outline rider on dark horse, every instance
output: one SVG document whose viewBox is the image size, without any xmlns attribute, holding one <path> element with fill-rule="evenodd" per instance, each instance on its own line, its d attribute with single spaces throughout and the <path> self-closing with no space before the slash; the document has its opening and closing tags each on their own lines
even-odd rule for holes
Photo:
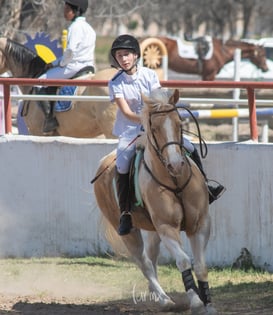
<svg viewBox="0 0 273 315">
<path fill-rule="evenodd" d="M 88 7 L 88 0 L 65 0 L 64 11 L 64 16 L 66 20 L 72 22 L 68 29 L 68 36 L 67 47 L 62 57 L 56 60 L 51 64 L 48 65 L 49 70 L 38 78 L 45 79 L 69 79 L 74 77 L 80 70 L 88 68 L 94 73 L 94 55 L 96 36 L 94 29 L 86 22 L 86 19 L 83 15 L 86 11 Z M 40 105 L 45 115 L 45 122 L 43 128 L 43 133 L 48 133 L 54 131 L 59 125 L 57 120 L 54 116 L 54 101 L 50 102 L 45 100 L 39 102 Z M 55 94 L 57 87 L 35 87 L 36 94 Z"/>
</svg>

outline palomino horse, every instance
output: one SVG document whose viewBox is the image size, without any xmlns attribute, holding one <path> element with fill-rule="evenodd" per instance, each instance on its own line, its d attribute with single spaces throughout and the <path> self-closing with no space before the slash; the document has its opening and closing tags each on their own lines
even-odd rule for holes
<svg viewBox="0 0 273 315">
<path fill-rule="evenodd" d="M 97 102 L 99 101 L 90 101 L 86 102 L 74 101 L 70 110 L 62 112 L 56 112 L 56 117 L 59 123 L 59 127 L 52 135 L 69 136 L 83 138 L 90 138 L 104 135 L 108 138 L 115 138 L 112 134 L 112 128 L 116 113 L 116 106 L 107 101 Z M 0 74 L 9 70 L 13 77 L 35 78 L 44 72 L 46 65 L 42 59 L 26 47 L 7 38 L 0 37 Z M 42 128 L 43 130 L 44 115 L 40 107 L 38 106 L 36 101 L 29 101 L 24 104 L 23 112 L 24 119 L 30 134 L 39 136 L 43 135 Z M 108 87 L 100 87 L 88 86 L 88 87 L 78 87 L 78 95 L 87 95 L 85 96 L 95 95 L 108 96 Z M 114 69 L 106 69 L 96 73 L 95 75 L 89 75 L 82 77 L 78 77 L 78 79 L 105 80 L 111 79 L 117 71 Z M 22 86 L 21 89 L 24 94 L 29 93 L 31 88 L 28 86 Z"/>
<path fill-rule="evenodd" d="M 169 68 L 179 73 L 196 74 L 201 75 L 202 80 L 214 80 L 216 75 L 225 64 L 233 60 L 235 49 L 237 48 L 241 49 L 241 57 L 248 59 L 255 65 L 263 71 L 267 71 L 268 69 L 266 62 L 266 55 L 264 47 L 240 41 L 228 41 L 225 43 L 221 40 L 213 38 L 213 54 L 211 58 L 207 60 L 190 59 L 179 57 L 177 41 L 178 40 L 166 37 L 156 37 L 164 43 L 168 52 L 168 64 Z"/>
<path fill-rule="evenodd" d="M 164 291 L 158 282 L 156 268 L 160 242 L 162 241 L 176 262 L 178 268 L 182 275 L 183 282 L 190 302 L 191 314 L 216 314 L 216 310 L 212 307 L 208 281 L 208 274 L 205 259 L 205 250 L 209 238 L 211 221 L 208 209 L 208 194 L 205 179 L 194 162 L 187 156 L 183 148 L 182 122 L 176 107 L 179 96 L 178 89 L 170 96 L 167 90 L 160 89 L 152 92 L 149 98 L 142 96 L 145 103 L 142 113 L 142 123 L 146 132 L 143 136 L 145 149 L 139 164 L 138 175 L 138 183 L 139 191 L 144 206 L 134 206 L 132 217 L 134 228 L 130 234 L 122 237 L 123 242 L 149 282 L 149 288 L 153 295 L 158 297 L 158 300 L 163 307 L 168 308 L 174 307 L 174 303 Z M 96 176 L 92 181 L 97 203 L 103 215 L 116 231 L 119 223 L 120 211 L 117 203 L 113 181 L 115 174 L 115 167 L 112 163 L 115 159 L 115 150 L 101 160 Z M 189 238 L 194 258 L 194 270 L 198 283 L 198 287 L 195 283 L 192 272 L 191 261 L 188 255 L 183 249 L 180 232 L 184 230 Z M 143 249 L 145 241 L 142 237 L 141 230 L 148 230 L 147 250 Z"/>
</svg>

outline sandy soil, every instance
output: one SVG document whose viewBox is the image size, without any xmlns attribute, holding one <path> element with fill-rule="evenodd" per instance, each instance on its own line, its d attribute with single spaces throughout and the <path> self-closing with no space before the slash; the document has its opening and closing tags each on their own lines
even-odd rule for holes
<svg viewBox="0 0 273 315">
<path fill-rule="evenodd" d="M 3 259 L 0 264 L 0 315 L 78 315 L 99 315 L 103 314 L 110 315 L 174 315 L 179 314 L 190 315 L 188 300 L 181 284 L 181 291 L 168 293 L 171 298 L 176 302 L 176 309 L 163 311 L 147 291 L 146 282 L 138 269 L 130 264 L 116 270 L 112 264 L 108 263 L 103 266 L 97 263 L 76 263 L 72 266 L 65 263 L 27 262 L 9 266 Z M 253 285 L 248 286 L 242 283 L 236 287 L 228 285 L 217 288 L 212 288 L 212 296 L 214 304 L 220 315 L 272 315 L 273 305 L 271 286 L 264 284 L 257 284 L 253 290 Z M 134 283 L 137 283 L 138 289 L 134 294 L 132 288 Z M 180 277 L 178 273 L 178 280 L 180 288 Z M 141 286 L 146 289 L 141 290 Z"/>
<path fill-rule="evenodd" d="M 96 280 L 96 276 L 92 282 L 91 277 L 87 276 L 88 282 L 84 281 L 82 276 L 77 277 L 69 275 L 64 271 L 57 270 L 49 267 L 42 266 L 38 272 L 38 267 L 34 267 L 33 271 L 17 271 L 14 275 L 13 270 L 7 274 L 0 275 L 0 315 L 8 314 L 41 315 L 94 315 L 107 314 L 112 315 L 129 314 L 133 315 L 172 314 L 177 314 L 176 310 L 180 312 L 188 310 L 188 301 L 185 293 L 177 294 L 172 294 L 171 297 L 178 303 L 175 313 L 171 312 L 163 312 L 158 305 L 154 302 L 152 297 L 141 298 L 123 290 L 122 287 L 118 288 L 115 286 L 110 287 Z M 182 314 L 188 314 L 187 312 Z"/>
</svg>

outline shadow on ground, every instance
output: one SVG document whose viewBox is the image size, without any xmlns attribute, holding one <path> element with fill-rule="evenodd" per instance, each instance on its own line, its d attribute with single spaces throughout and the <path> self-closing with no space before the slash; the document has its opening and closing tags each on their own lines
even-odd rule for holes
<svg viewBox="0 0 273 315">
<path fill-rule="evenodd" d="M 124 314 L 131 315 L 175 315 L 182 312 L 186 315 L 190 313 L 186 312 L 189 308 L 186 294 L 169 294 L 176 303 L 176 307 L 174 309 L 164 310 L 156 303 L 152 301 L 147 301 L 148 299 L 141 301 L 140 299 L 134 303 L 133 299 L 118 300 L 101 303 L 79 304 L 45 303 L 47 302 L 37 303 L 32 303 L 28 301 L 20 301 L 14 304 L 12 309 L 9 311 L 0 311 L 0 315 L 51 315 L 120 315 Z"/>
<path fill-rule="evenodd" d="M 135 302 L 132 298 L 103 302 L 89 301 L 84 304 L 77 303 L 76 301 L 69 303 L 64 297 L 64 301 L 53 302 L 49 298 L 48 301 L 36 302 L 31 301 L 31 298 L 23 297 L 17 297 L 12 307 L 9 311 L 1 311 L 2 305 L 0 305 L 0 315 L 103 315 L 161 315 L 178 315 L 176 314 L 190 315 L 188 300 L 185 293 L 181 293 L 173 292 L 168 295 L 176 302 L 176 308 L 171 310 L 164 310 L 149 297 L 139 297 Z M 212 289 L 212 298 L 214 307 L 217 309 L 219 315 L 273 315 L 273 283 L 268 280 L 263 283 L 254 283 L 256 282 L 235 284 L 229 283 Z"/>
</svg>

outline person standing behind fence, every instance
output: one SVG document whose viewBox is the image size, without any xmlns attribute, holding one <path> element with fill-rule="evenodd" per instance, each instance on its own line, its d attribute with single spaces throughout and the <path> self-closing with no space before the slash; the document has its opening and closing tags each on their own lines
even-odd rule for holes
<svg viewBox="0 0 273 315">
<path fill-rule="evenodd" d="M 94 30 L 83 15 L 86 11 L 88 7 L 88 0 L 66 0 L 64 6 L 64 16 L 67 21 L 72 21 L 68 29 L 67 42 L 67 46 L 62 57 L 56 60 L 51 64 L 49 64 L 47 72 L 40 76 L 41 79 L 71 79 L 77 72 L 86 67 L 89 67 L 93 73 L 95 72 L 94 67 L 94 58 L 95 52 L 96 34 Z M 45 115 L 45 120 L 43 128 L 43 132 L 46 133 L 53 131 L 58 127 L 58 122 L 54 114 L 54 102 L 50 102 L 44 100 L 39 102 L 40 105 Z M 36 94 L 55 94 L 56 87 L 36 87 L 35 90 Z"/>
</svg>

